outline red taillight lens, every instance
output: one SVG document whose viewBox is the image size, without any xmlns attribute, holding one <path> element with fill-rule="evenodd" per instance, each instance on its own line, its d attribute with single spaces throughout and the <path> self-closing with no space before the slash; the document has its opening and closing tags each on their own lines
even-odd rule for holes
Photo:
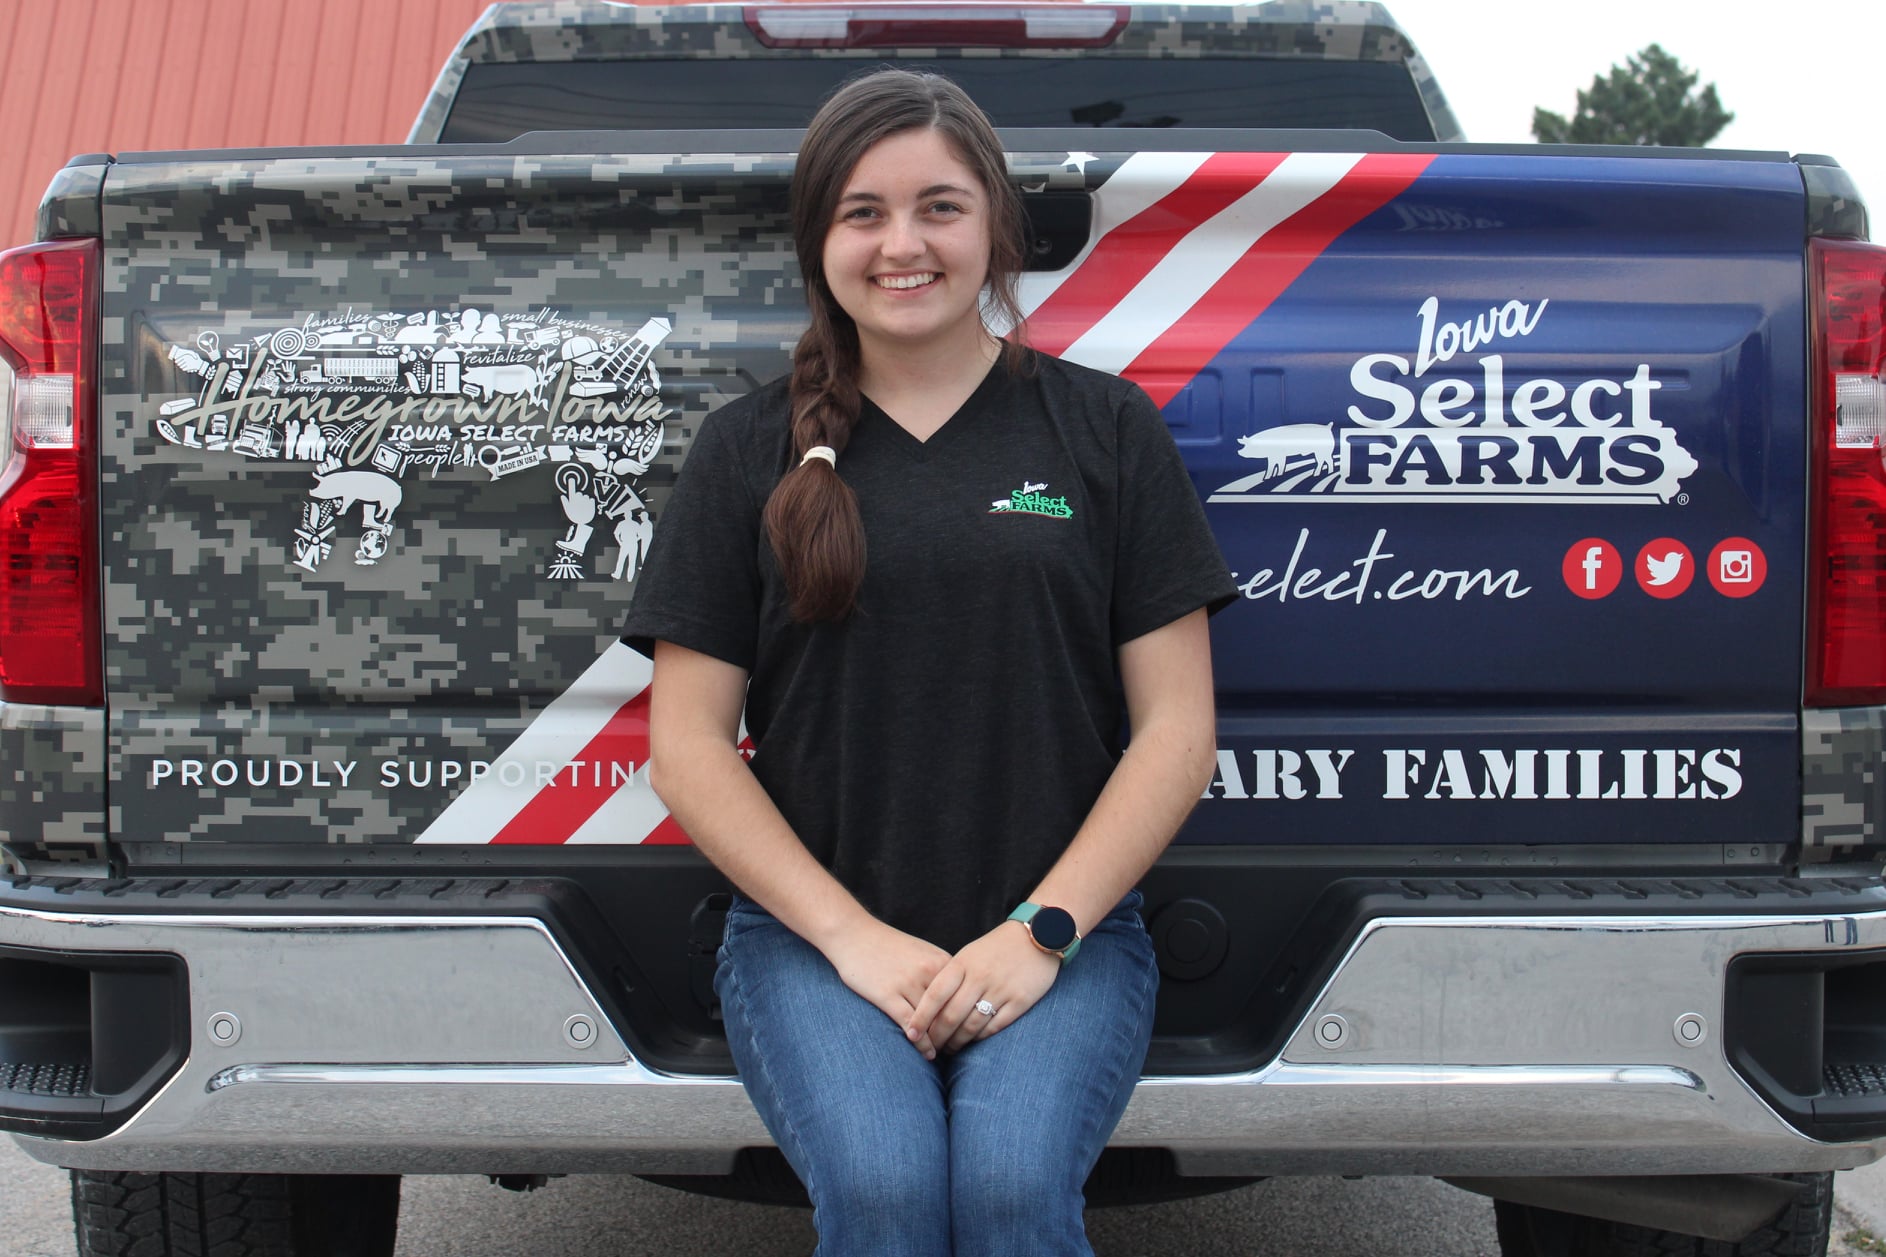
<svg viewBox="0 0 1886 1257">
<path fill-rule="evenodd" d="M 1812 521 L 1810 547 L 1808 667 L 1804 700 L 1810 707 L 1886 703 L 1886 461 L 1886 387 L 1880 376 L 1886 361 L 1886 248 L 1848 241 L 1810 241 L 1811 292 L 1815 295 L 1811 388 Z"/>
<path fill-rule="evenodd" d="M 0 253 L 0 698 L 10 702 L 94 705 L 102 703 L 94 383 L 98 243 L 90 240 L 33 245 Z"/>
<path fill-rule="evenodd" d="M 976 4 L 944 5 L 901 4 L 848 6 L 799 4 L 751 7 L 745 10 L 746 23 L 762 44 L 771 47 L 832 48 L 896 47 L 1041 47 L 1088 48 L 1109 45 L 1126 25 L 1130 14 L 1125 7 L 1064 3 L 1028 5 Z"/>
</svg>

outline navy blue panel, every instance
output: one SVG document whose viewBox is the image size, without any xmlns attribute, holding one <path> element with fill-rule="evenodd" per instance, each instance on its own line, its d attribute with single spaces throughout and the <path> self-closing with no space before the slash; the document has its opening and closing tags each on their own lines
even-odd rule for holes
<svg viewBox="0 0 1886 1257">
<path fill-rule="evenodd" d="M 1261 776 L 1266 753 L 1351 750 L 1339 797 L 1260 800 L 1253 781 L 1222 780 L 1185 834 L 1187 841 L 1789 841 L 1798 827 L 1798 735 L 1806 491 L 1803 194 L 1797 170 L 1777 163 L 1444 154 L 1397 200 L 1347 233 L 1166 408 L 1245 596 L 1213 622 L 1223 746 L 1242 777 Z M 1517 785 L 1524 764 L 1539 775 L 1530 793 Z"/>
</svg>

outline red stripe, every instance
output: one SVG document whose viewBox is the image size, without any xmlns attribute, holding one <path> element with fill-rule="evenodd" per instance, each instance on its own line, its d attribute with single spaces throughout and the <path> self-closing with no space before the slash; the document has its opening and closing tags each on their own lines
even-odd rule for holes
<svg viewBox="0 0 1886 1257">
<path fill-rule="evenodd" d="M 1253 190 L 1284 160 L 1284 154 L 1215 153 L 1178 188 L 1102 238 L 1075 273 L 1063 282 L 1026 320 L 1028 343 L 1046 353 L 1061 354 L 1118 304 L 1188 234 Z"/>
<path fill-rule="evenodd" d="M 643 841 L 643 845 L 691 845 L 691 840 L 672 815 L 667 815 L 662 821 Z"/>
<path fill-rule="evenodd" d="M 642 845 L 692 845 L 692 840 L 671 814 L 664 817 L 660 824 L 642 840 Z M 743 738 L 736 746 L 750 760 L 753 749 L 751 737 Z"/>
<path fill-rule="evenodd" d="M 1121 374 L 1143 386 L 1157 405 L 1164 406 L 1241 332 L 1252 324 L 1340 235 L 1405 191 L 1433 160 L 1433 155 L 1369 154 L 1330 191 L 1259 239 L 1185 315 L 1146 348 Z"/>
<path fill-rule="evenodd" d="M 561 844 L 576 833 L 620 787 L 613 783 L 613 764 L 642 765 L 649 755 L 648 714 L 650 687 L 646 687 L 621 707 L 573 760 L 583 762 L 571 782 L 569 765 L 563 765 L 553 785 L 542 787 L 515 817 L 490 841 L 494 844 Z M 603 764 L 600 775 L 592 765 Z"/>
</svg>

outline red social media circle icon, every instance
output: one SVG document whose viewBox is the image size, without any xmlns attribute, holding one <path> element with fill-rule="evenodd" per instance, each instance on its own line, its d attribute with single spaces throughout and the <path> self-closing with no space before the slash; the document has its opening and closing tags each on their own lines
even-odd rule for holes
<svg viewBox="0 0 1886 1257">
<path fill-rule="evenodd" d="M 1562 563 L 1562 574 L 1568 589 L 1577 596 L 1587 599 L 1601 599 L 1615 591 L 1622 578 L 1623 562 L 1616 548 L 1602 539 L 1593 537 L 1580 540 L 1568 549 Z"/>
<path fill-rule="evenodd" d="M 1708 577 L 1715 589 L 1725 596 L 1733 598 L 1747 597 L 1760 589 L 1767 575 L 1765 554 L 1757 544 L 1747 538 L 1731 537 L 1718 543 L 1710 553 L 1706 566 Z"/>
<path fill-rule="evenodd" d="M 1637 554 L 1635 572 L 1639 584 L 1652 598 L 1667 599 L 1677 597 L 1688 589 L 1695 575 L 1695 561 L 1689 549 L 1679 541 L 1665 537 L 1648 542 Z"/>
</svg>

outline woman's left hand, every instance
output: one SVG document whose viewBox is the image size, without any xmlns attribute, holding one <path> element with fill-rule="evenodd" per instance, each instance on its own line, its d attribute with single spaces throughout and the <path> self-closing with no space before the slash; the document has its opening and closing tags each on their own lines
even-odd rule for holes
<svg viewBox="0 0 1886 1257">
<path fill-rule="evenodd" d="M 929 1040 L 942 1052 L 956 1052 L 977 1040 L 999 1032 L 1027 1012 L 1051 987 L 1060 969 L 1060 959 L 1037 948 L 1022 925 L 1006 922 L 962 948 L 933 978 L 906 1026 L 906 1036 L 917 1042 L 926 1026 Z M 994 1016 L 986 1016 L 975 1007 L 984 999 L 995 1008 Z"/>
</svg>

